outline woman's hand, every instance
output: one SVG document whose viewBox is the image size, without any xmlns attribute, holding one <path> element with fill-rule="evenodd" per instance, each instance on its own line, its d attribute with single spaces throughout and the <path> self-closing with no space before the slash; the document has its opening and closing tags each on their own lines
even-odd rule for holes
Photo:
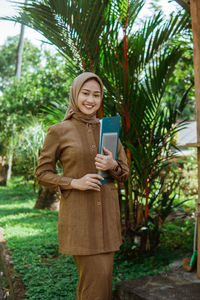
<svg viewBox="0 0 200 300">
<path fill-rule="evenodd" d="M 95 158 L 95 161 L 96 169 L 102 171 L 110 170 L 114 169 L 117 165 L 117 163 L 113 158 L 112 154 L 109 150 L 104 147 L 103 146 L 103 150 L 105 155 L 97 154 Z"/>
<path fill-rule="evenodd" d="M 86 175 L 78 179 L 73 179 L 71 182 L 71 187 L 74 189 L 83 190 L 81 191 L 90 190 L 100 191 L 101 185 L 102 185 L 100 181 L 104 179 L 103 177 L 97 174 L 86 174 Z"/>
</svg>

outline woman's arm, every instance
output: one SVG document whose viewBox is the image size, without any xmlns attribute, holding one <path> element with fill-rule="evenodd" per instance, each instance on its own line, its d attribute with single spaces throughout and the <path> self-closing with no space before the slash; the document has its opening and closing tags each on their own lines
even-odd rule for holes
<svg viewBox="0 0 200 300">
<path fill-rule="evenodd" d="M 36 170 L 36 175 L 38 183 L 45 186 L 62 190 L 74 189 L 83 190 L 93 190 L 100 191 L 101 184 L 100 180 L 103 180 L 103 177 L 97 174 L 87 174 L 80 178 L 76 179 L 56 174 L 56 163 L 59 158 L 60 152 L 59 136 L 53 128 L 54 127 L 49 127 L 47 135 L 45 139 Z"/>
<path fill-rule="evenodd" d="M 61 191 L 63 189 L 68 189 L 70 186 L 72 179 L 72 178 L 56 174 L 56 163 L 59 158 L 60 151 L 59 142 L 59 137 L 53 127 L 52 125 L 48 130 L 43 146 L 41 151 L 40 156 L 36 170 L 36 177 L 39 184 L 42 185 L 52 188 L 56 188 L 60 187 Z"/>
</svg>

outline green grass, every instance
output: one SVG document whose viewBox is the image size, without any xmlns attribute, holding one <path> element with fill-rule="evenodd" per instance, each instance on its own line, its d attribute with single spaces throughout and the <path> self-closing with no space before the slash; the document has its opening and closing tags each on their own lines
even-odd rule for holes
<svg viewBox="0 0 200 300">
<path fill-rule="evenodd" d="M 4 228 L 7 246 L 11 253 L 12 261 L 25 286 L 27 299 L 63 300 L 75 300 L 75 293 L 78 275 L 72 256 L 62 255 L 58 254 L 57 220 L 59 213 L 45 210 L 36 210 L 33 208 L 36 200 L 36 196 L 32 190 L 32 184 L 24 182 L 21 178 L 15 178 L 5 187 L 0 187 L 0 226 Z M 176 222 L 168 223 L 163 226 L 160 246 L 155 252 L 148 255 L 134 256 L 134 250 L 131 250 L 131 245 L 123 244 L 122 249 L 116 254 L 115 258 L 113 282 L 113 288 L 115 282 L 122 280 L 131 279 L 148 275 L 156 274 L 166 268 L 168 264 L 177 258 L 192 250 L 193 230 L 193 220 L 188 220 L 184 221 L 176 220 Z"/>
<path fill-rule="evenodd" d="M 75 299 L 75 290 L 78 277 L 75 265 L 71 256 L 59 255 L 58 250 L 57 225 L 58 212 L 43 210 L 37 210 L 33 209 L 35 202 L 36 195 L 32 192 L 32 188 L 30 184 L 25 184 L 18 177 L 6 187 L 0 187 L 0 226 L 4 228 L 5 232 L 5 238 L 7 246 L 11 253 L 12 261 L 26 288 L 27 299 L 43 299 L 47 300 L 54 299 Z"/>
</svg>

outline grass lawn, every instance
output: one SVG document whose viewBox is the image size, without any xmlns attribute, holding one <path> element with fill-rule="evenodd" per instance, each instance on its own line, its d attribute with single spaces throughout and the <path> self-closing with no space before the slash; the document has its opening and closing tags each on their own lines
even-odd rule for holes
<svg viewBox="0 0 200 300">
<path fill-rule="evenodd" d="M 33 209 L 36 200 L 36 196 L 33 192 L 32 185 L 23 181 L 21 178 L 15 178 L 5 187 L 0 187 L 0 226 L 4 228 L 5 232 L 4 236 L 7 246 L 11 253 L 12 261 L 25 286 L 27 299 L 34 300 L 38 300 L 42 299 L 47 300 L 74 300 L 78 275 L 75 264 L 71 256 L 63 255 L 59 255 L 58 250 L 57 225 L 58 213 L 51 211 Z M 193 232 L 194 223 L 193 220 L 177 220 L 172 223 L 168 223 L 163 226 L 163 233 L 160 246 L 154 254 L 137 257 L 133 259 L 131 255 L 130 245 L 123 245 L 122 250 L 116 254 L 114 268 L 113 287 L 116 281 L 130 279 L 157 273 L 165 268 L 171 262 L 177 258 L 192 250 Z M 130 254 L 125 256 L 124 252 Z"/>
</svg>

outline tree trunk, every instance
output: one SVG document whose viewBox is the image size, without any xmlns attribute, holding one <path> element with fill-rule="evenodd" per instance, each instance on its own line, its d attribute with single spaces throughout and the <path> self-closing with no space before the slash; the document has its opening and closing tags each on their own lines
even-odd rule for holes
<svg viewBox="0 0 200 300">
<path fill-rule="evenodd" d="M 0 156 L 0 185 L 2 186 L 6 186 L 7 179 L 7 175 L 8 165 L 7 165 L 5 160 L 4 158 Z"/>
<path fill-rule="evenodd" d="M 17 79 L 19 79 L 21 74 L 22 57 L 24 42 L 24 36 L 25 26 L 23 23 L 21 26 L 19 41 L 17 50 L 16 61 L 15 75 Z M 27 2 L 27 0 L 25 0 L 25 5 Z"/>
<path fill-rule="evenodd" d="M 38 197 L 34 208 L 39 209 L 45 209 L 57 211 L 59 210 L 60 198 L 58 192 L 57 192 L 54 190 L 41 186 L 39 186 Z"/>
<path fill-rule="evenodd" d="M 19 79 L 21 74 L 22 57 L 24 42 L 24 36 L 25 26 L 23 23 L 21 26 L 19 41 L 17 50 L 16 61 L 15 75 L 17 79 Z M 13 150 L 14 152 L 13 145 L 13 141 L 11 141 L 11 148 L 9 154 L 8 171 L 7 176 L 7 180 L 10 180 L 11 178 L 12 171 L 13 155 Z M 25 4 L 26 4 L 28 0 L 25 0 Z M 13 135 L 14 137 L 14 133 L 13 131 Z M 12 137 L 11 138 L 12 140 Z"/>
<path fill-rule="evenodd" d="M 12 170 L 13 156 L 14 149 L 13 148 L 13 142 L 11 139 L 11 145 L 9 153 L 8 162 L 8 169 L 7 176 L 7 180 L 10 180 L 11 178 Z"/>
</svg>

